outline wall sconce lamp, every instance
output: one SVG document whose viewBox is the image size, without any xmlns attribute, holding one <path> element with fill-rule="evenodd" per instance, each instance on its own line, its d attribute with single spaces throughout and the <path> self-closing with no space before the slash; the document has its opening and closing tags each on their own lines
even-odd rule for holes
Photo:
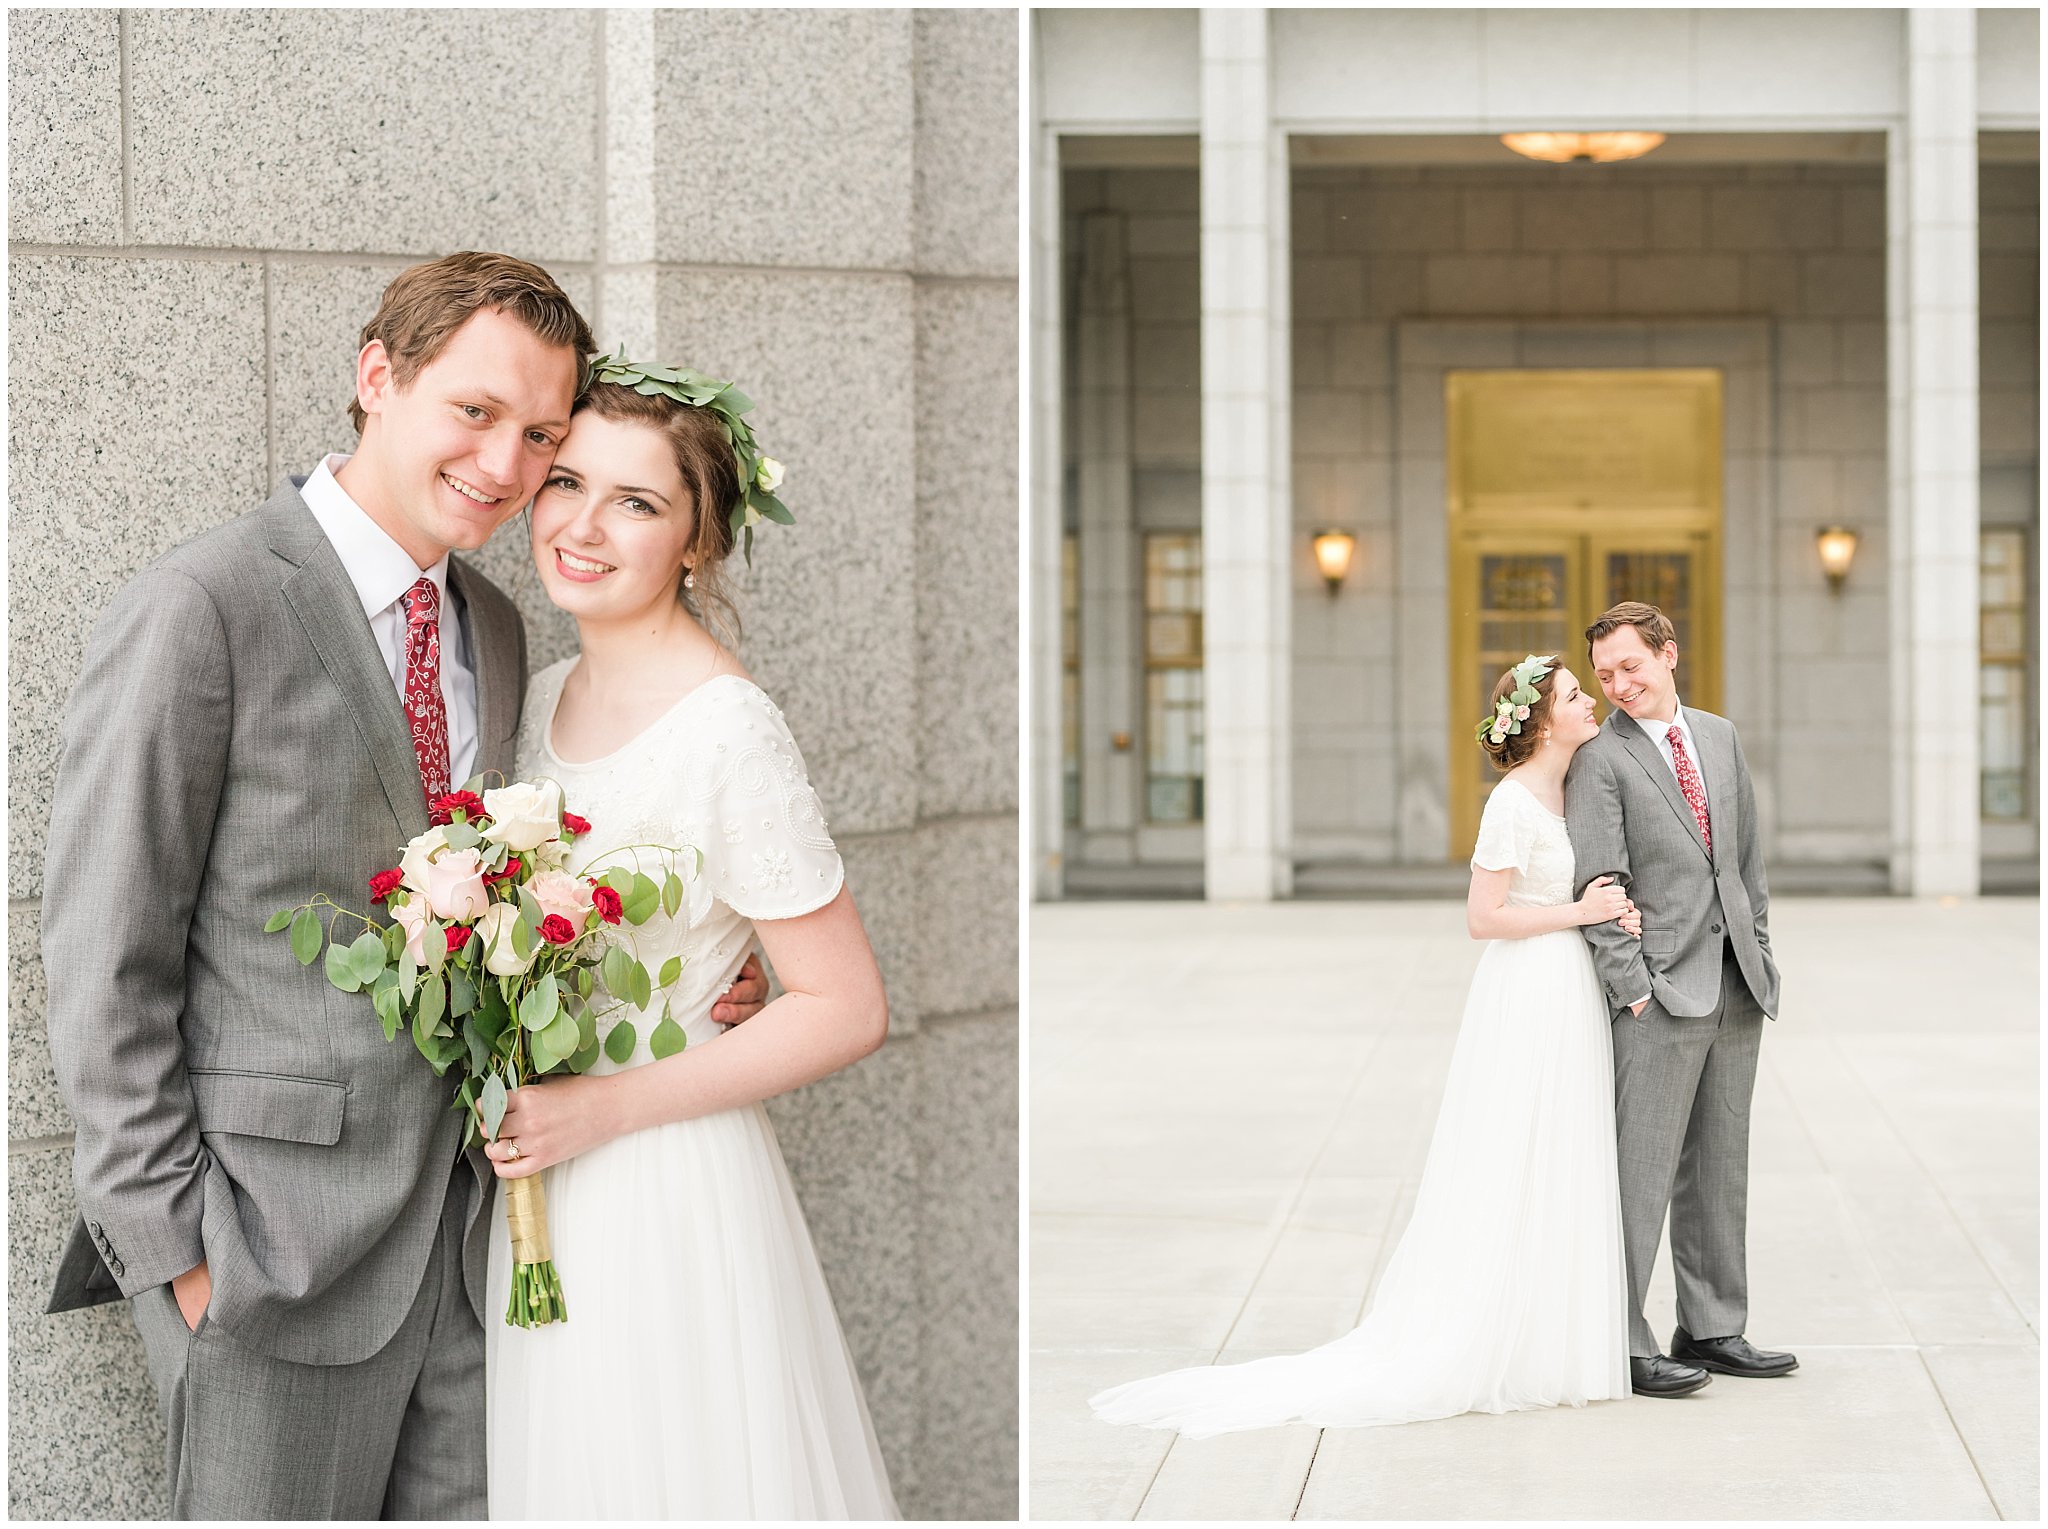
<svg viewBox="0 0 2048 1529">
<path fill-rule="evenodd" d="M 1315 562 L 1332 598 L 1338 593 L 1352 563 L 1356 542 L 1352 532 L 1334 528 L 1316 531 L 1312 537 Z"/>
<path fill-rule="evenodd" d="M 1839 594 L 1853 561 L 1859 538 L 1853 530 L 1835 524 L 1818 531 L 1816 539 L 1821 561 L 1832 591 Z"/>
</svg>

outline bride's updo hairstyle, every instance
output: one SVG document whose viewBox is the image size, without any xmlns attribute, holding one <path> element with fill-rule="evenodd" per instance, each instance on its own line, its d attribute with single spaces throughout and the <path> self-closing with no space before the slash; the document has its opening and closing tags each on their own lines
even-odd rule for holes
<svg viewBox="0 0 2048 1529">
<path fill-rule="evenodd" d="M 589 411 L 614 423 L 641 424 L 660 432 L 669 445 L 691 505 L 693 532 L 685 573 L 694 575 L 690 589 L 678 588 L 678 596 L 697 618 L 729 646 L 737 642 L 741 623 L 722 569 L 735 543 L 729 512 L 740 496 L 737 459 L 716 415 L 708 409 L 678 403 L 664 396 L 643 394 L 628 385 L 592 381 L 576 405 L 575 412 Z"/>
<path fill-rule="evenodd" d="M 1497 743 L 1484 723 L 1478 741 L 1496 769 L 1505 772 L 1531 758 L 1542 745 L 1542 730 L 1547 725 L 1552 702 L 1556 668 L 1554 663 L 1542 676 L 1531 683 L 1538 699 L 1527 704 L 1528 716 L 1520 719 L 1520 732 L 1504 732 Z M 1505 671 L 1494 688 L 1489 704 L 1489 717 L 1497 715 L 1500 703 L 1510 697 L 1522 683 L 1515 669 Z"/>
</svg>

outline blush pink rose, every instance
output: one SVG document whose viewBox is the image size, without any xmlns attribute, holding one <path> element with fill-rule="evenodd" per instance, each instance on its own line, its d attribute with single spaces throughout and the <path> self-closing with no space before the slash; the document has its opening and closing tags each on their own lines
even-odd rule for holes
<svg viewBox="0 0 2048 1529">
<path fill-rule="evenodd" d="M 592 906 L 591 888 L 585 881 L 557 870 L 550 870 L 536 874 L 526 885 L 539 902 L 544 916 L 560 916 L 574 928 L 580 931 Z"/>
<path fill-rule="evenodd" d="M 470 920 L 481 916 L 489 904 L 483 880 L 481 856 L 475 849 L 445 852 L 426 866 L 426 899 L 437 917 L 447 920 Z"/>
<path fill-rule="evenodd" d="M 430 912 L 424 898 L 415 898 L 393 910 L 393 917 L 406 931 L 405 952 L 417 967 L 425 967 L 427 963 L 424 940 L 427 930 L 432 927 Z"/>
</svg>

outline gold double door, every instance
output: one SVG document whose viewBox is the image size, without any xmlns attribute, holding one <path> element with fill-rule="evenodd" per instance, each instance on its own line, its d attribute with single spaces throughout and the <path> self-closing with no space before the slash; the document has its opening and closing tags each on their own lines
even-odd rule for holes
<svg viewBox="0 0 2048 1529">
<path fill-rule="evenodd" d="M 1673 620 L 1680 650 L 1679 693 L 1691 703 L 1716 711 L 1720 702 L 1720 376 L 1715 371 L 1451 373 L 1448 454 L 1451 651 L 1450 826 L 1452 859 L 1469 859 L 1482 807 L 1497 777 L 1473 738 L 1501 673 L 1529 654 L 1554 654 L 1596 700 L 1603 721 L 1609 709 L 1586 662 L 1585 628 L 1605 609 L 1626 599 L 1653 603 Z"/>
</svg>

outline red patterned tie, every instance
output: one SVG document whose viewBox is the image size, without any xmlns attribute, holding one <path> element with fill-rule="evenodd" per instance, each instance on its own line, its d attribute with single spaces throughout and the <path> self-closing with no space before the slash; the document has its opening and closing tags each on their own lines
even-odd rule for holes
<svg viewBox="0 0 2048 1529">
<path fill-rule="evenodd" d="M 1697 770 L 1686 750 L 1681 730 L 1674 724 L 1668 730 L 1667 735 L 1670 743 L 1677 778 L 1681 791 L 1691 808 L 1700 830 L 1704 846 L 1710 854 L 1712 850 L 1711 833 L 1707 808 L 1703 787 Z"/>
<path fill-rule="evenodd" d="M 449 792 L 449 749 L 446 713 L 439 678 L 439 593 L 432 581 L 422 576 L 405 594 L 407 633 L 402 698 L 428 802 Z"/>
</svg>

